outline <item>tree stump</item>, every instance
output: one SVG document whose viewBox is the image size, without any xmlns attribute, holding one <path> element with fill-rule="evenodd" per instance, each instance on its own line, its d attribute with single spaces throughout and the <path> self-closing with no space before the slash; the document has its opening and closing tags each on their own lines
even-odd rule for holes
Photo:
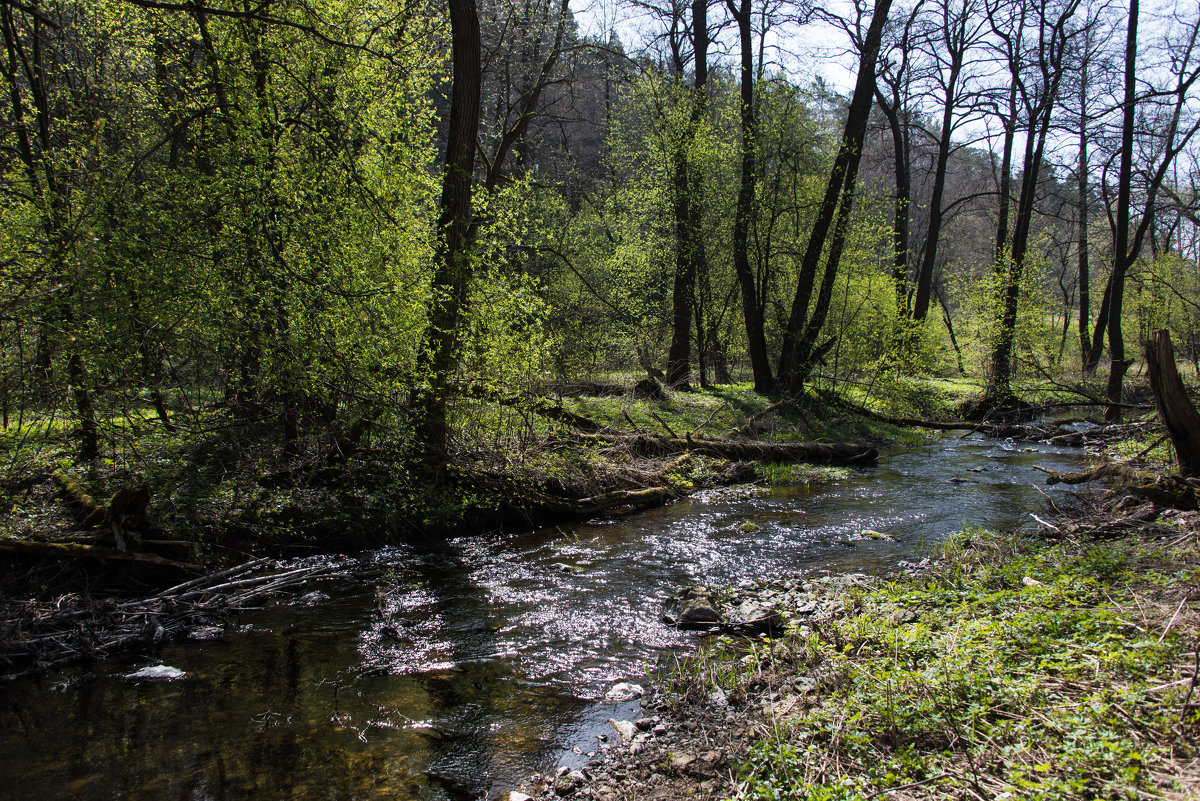
<svg viewBox="0 0 1200 801">
<path fill-rule="evenodd" d="M 1164 328 L 1154 332 L 1146 347 L 1146 358 L 1149 378 L 1157 409 L 1175 449 L 1181 474 L 1185 476 L 1200 476 L 1200 416 L 1187 394 L 1177 369 L 1169 334 Z"/>
</svg>

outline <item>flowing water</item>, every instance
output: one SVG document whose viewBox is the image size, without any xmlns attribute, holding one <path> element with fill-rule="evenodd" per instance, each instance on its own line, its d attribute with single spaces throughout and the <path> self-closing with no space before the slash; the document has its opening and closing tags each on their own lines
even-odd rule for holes
<svg viewBox="0 0 1200 801">
<path fill-rule="evenodd" d="M 217 799 L 447 799 L 495 797 L 530 773 L 585 762 L 611 718 L 636 717 L 638 703 L 608 704 L 602 696 L 615 681 L 644 679 L 647 666 L 695 641 L 657 622 L 663 599 L 679 587 L 697 583 L 722 584 L 827 571 L 880 573 L 925 554 L 936 541 L 969 525 L 1012 527 L 1024 524 L 1059 487 L 1044 487 L 1034 464 L 1057 470 L 1079 469 L 1085 457 L 1077 450 L 946 437 L 931 444 L 885 455 L 877 466 L 819 486 L 713 492 L 633 517 L 520 533 L 456 538 L 421 548 L 386 549 L 343 559 L 337 575 L 305 589 L 306 593 L 243 615 L 222 639 L 174 643 L 129 663 L 106 662 L 0 687 L 0 799 L 7 801 Z M 162 662 L 185 672 L 173 682 L 128 679 L 133 670 Z M 863 529 L 883 530 L 897 541 L 863 539 Z"/>
</svg>

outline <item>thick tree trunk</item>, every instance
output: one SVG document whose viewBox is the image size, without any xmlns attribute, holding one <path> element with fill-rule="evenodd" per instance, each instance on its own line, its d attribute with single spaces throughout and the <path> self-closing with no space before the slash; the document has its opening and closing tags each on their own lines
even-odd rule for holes
<svg viewBox="0 0 1200 801">
<path fill-rule="evenodd" d="M 419 359 L 417 380 L 421 383 L 414 394 L 415 436 L 419 453 L 434 469 L 443 466 L 448 457 L 449 430 L 447 408 L 451 377 L 458 366 L 461 322 L 472 272 L 471 263 L 472 188 L 481 91 L 481 48 L 479 22 L 474 0 L 448 0 L 451 21 L 453 64 L 452 94 L 439 223 L 440 240 L 436 254 L 429 321 Z"/>
<path fill-rule="evenodd" d="M 689 124 L 675 155 L 675 204 L 677 239 L 676 267 L 673 290 L 672 339 L 668 354 L 666 374 L 668 384 L 685 389 L 691 366 L 691 350 L 693 315 L 697 303 L 696 290 L 697 277 L 705 262 L 702 224 L 703 196 L 702 185 L 691 166 L 691 148 L 707 108 L 707 0 L 694 0 L 692 6 L 695 79 L 691 100 Z M 697 336 L 697 351 L 703 350 L 703 341 Z M 680 73 L 678 78 L 681 85 L 684 77 Z"/>
<path fill-rule="evenodd" d="M 892 237 L 893 253 L 892 277 L 896 298 L 897 319 L 904 322 L 909 316 L 907 293 L 909 242 L 909 208 L 911 201 L 911 181 L 907 142 L 900 116 L 898 97 L 891 105 L 886 102 L 882 94 L 877 91 L 878 103 L 888 122 L 894 148 L 894 171 L 896 186 L 896 195 L 894 204 Z"/>
<path fill-rule="evenodd" d="M 1200 476 L 1200 416 L 1187 394 L 1181 378 L 1177 370 L 1173 348 L 1168 331 L 1156 330 L 1145 347 L 1148 374 L 1157 409 L 1175 449 L 1180 471 L 1184 476 Z"/>
</svg>

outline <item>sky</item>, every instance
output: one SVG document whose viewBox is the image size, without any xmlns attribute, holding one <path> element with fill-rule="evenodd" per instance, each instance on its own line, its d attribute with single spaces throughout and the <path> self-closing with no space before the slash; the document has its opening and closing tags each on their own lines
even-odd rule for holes
<svg viewBox="0 0 1200 801">
<path fill-rule="evenodd" d="M 825 23 L 813 22 L 801 27 L 793 27 L 782 37 L 774 31 L 768 36 L 768 58 L 795 78 L 805 81 L 819 76 L 836 91 L 848 93 L 854 88 L 856 56 L 846 53 L 849 43 L 844 33 Z M 605 38 L 609 30 L 616 30 L 627 50 L 635 51 L 641 48 L 647 30 L 652 29 L 655 23 L 632 8 L 630 3 L 619 0 L 577 0 L 571 5 L 582 33 Z M 725 54 L 720 45 L 714 45 L 709 59 L 736 59 L 736 54 Z M 714 11 L 711 16 L 716 19 L 719 13 Z"/>
</svg>

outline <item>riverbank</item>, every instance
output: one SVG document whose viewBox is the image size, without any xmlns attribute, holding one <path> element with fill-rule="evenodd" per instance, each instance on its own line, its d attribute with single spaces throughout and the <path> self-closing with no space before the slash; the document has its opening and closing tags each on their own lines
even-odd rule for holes
<svg viewBox="0 0 1200 801">
<path fill-rule="evenodd" d="M 1035 535 L 970 530 L 942 545 L 936 560 L 887 579 L 853 576 L 775 582 L 758 590 L 789 622 L 782 637 L 745 642 L 718 638 L 663 677 L 646 701 L 647 713 L 623 739 L 615 728 L 607 754 L 580 773 L 535 778 L 524 790 L 538 798 L 635 799 L 1101 798 L 1192 798 L 1200 791 L 1200 695 L 1196 691 L 1200 661 L 1200 513 L 1156 508 L 1115 489 L 1059 510 Z M 1114 530 L 1111 521 L 1131 519 L 1139 524 Z"/>
<path fill-rule="evenodd" d="M 150 425 L 128 433 L 137 439 L 120 460 L 74 463 L 68 458 L 69 431 L 32 443 L 11 432 L 2 442 L 9 467 L 0 477 L 7 510 L 0 537 L 0 678 L 159 644 L 220 623 L 296 581 L 277 560 L 360 551 L 404 543 L 436 542 L 452 536 L 571 523 L 599 515 L 615 517 L 672 502 L 704 488 L 756 481 L 783 483 L 806 480 L 814 470 L 795 463 L 856 464 L 873 462 L 876 443 L 899 430 L 863 419 L 831 420 L 814 417 L 802 406 L 777 407 L 743 387 L 645 397 L 636 395 L 566 397 L 540 411 L 539 420 L 562 420 L 540 432 L 540 441 L 526 451 L 465 453 L 439 475 L 421 473 L 394 441 L 366 441 L 334 464 L 320 441 L 291 456 L 252 429 L 165 432 Z M 239 567 L 248 568 L 232 588 L 218 578 Z M 838 444 L 851 436 L 871 442 Z"/>
</svg>

